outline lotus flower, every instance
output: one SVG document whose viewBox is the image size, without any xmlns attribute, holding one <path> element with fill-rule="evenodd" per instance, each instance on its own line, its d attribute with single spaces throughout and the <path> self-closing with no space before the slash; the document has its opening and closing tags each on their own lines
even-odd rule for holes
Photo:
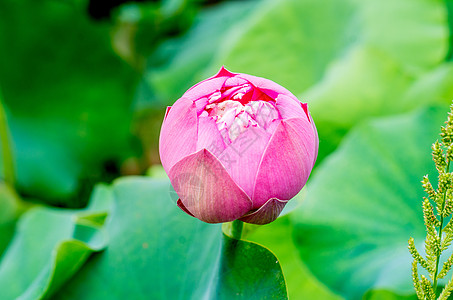
<svg viewBox="0 0 453 300">
<path fill-rule="evenodd" d="M 177 205 L 186 213 L 208 223 L 228 222 L 238 219 L 248 223 L 265 224 L 275 220 L 289 200 L 295 196 L 304 186 L 316 160 L 318 149 L 318 135 L 306 103 L 302 103 L 286 89 L 270 80 L 245 74 L 234 74 L 222 67 L 216 75 L 193 86 L 167 110 L 161 129 L 159 151 L 162 164 L 179 198 Z"/>
</svg>

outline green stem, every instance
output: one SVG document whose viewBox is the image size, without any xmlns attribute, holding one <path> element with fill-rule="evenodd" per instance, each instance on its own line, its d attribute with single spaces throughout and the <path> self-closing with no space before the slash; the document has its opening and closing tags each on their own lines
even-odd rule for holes
<svg viewBox="0 0 453 300">
<path fill-rule="evenodd" d="M 15 181 L 15 177 L 13 157 L 12 153 L 11 148 L 9 133 L 7 120 L 5 111 L 0 91 L 0 138 L 2 157 L 4 173 L 4 179 L 7 184 L 14 188 Z"/>
<path fill-rule="evenodd" d="M 239 220 L 236 220 L 232 222 L 231 233 L 233 238 L 239 240 L 241 239 L 242 232 L 243 226 L 243 222 Z"/>
<path fill-rule="evenodd" d="M 440 217 L 440 226 L 438 234 L 439 239 L 441 242 L 442 238 L 443 222 L 444 221 L 443 212 L 445 208 L 446 200 L 446 193 L 447 195 L 448 188 L 444 191 L 443 195 L 442 206 Z M 440 252 L 436 258 L 436 266 L 433 278 L 433 289 L 437 296 L 437 277 L 439 269 L 440 256 Z M 450 160 L 449 162 L 448 160 L 445 173 L 449 173 Z"/>
</svg>

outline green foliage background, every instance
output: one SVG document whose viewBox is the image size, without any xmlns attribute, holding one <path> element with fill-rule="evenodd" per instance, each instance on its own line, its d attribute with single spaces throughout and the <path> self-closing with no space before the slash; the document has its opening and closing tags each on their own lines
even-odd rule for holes
<svg viewBox="0 0 453 300">
<path fill-rule="evenodd" d="M 7 130 L 1 130 L 2 140 L 0 168 L 4 181 L 0 182 L 0 299 L 202 299 L 374 299 L 414 299 L 406 240 L 413 235 L 420 250 L 425 236 L 421 206 L 423 191 L 420 184 L 423 174 L 435 174 L 429 147 L 435 141 L 453 97 L 452 28 L 453 1 L 445 0 L 303 0 L 209 1 L 167 0 L 134 2 L 120 1 L 113 9 L 96 1 L 80 0 L 0 0 L 0 103 L 5 113 Z M 244 240 L 238 242 L 223 234 L 220 226 L 204 224 L 177 209 L 169 182 L 159 166 L 158 135 L 165 108 L 179 98 L 191 85 L 214 74 L 224 64 L 230 71 L 266 77 L 286 87 L 308 105 L 320 137 L 319 159 L 307 185 L 284 216 L 267 226 L 245 226 Z"/>
</svg>

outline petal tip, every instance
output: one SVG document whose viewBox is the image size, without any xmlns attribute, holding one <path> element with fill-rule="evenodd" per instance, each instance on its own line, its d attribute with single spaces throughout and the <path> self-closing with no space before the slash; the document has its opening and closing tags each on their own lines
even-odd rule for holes
<svg viewBox="0 0 453 300">
<path fill-rule="evenodd" d="M 195 217 L 184 205 L 181 200 L 182 199 L 178 199 L 177 202 L 177 206 L 183 211 L 189 215 L 193 217 Z"/>
<path fill-rule="evenodd" d="M 171 107 L 172 106 L 167 106 L 164 117 L 164 121 L 166 119 L 170 111 Z"/>
<path fill-rule="evenodd" d="M 276 220 L 289 200 L 282 200 L 275 198 L 270 199 L 257 210 L 244 216 L 240 220 L 248 223 L 260 225 L 264 225 L 272 222 Z"/>
<path fill-rule="evenodd" d="M 222 66 L 218 72 L 214 77 L 225 77 L 223 76 L 232 77 L 234 76 L 237 75 L 229 71 L 225 68 L 226 67 L 222 65 Z"/>
<path fill-rule="evenodd" d="M 311 124 L 311 120 L 310 115 L 308 109 L 308 105 L 309 104 L 305 103 L 300 102 L 300 104 L 308 119 Z"/>
</svg>

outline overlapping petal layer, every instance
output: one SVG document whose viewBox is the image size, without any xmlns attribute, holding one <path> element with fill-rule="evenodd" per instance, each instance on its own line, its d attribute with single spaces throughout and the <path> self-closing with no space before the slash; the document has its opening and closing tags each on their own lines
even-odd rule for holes
<svg viewBox="0 0 453 300">
<path fill-rule="evenodd" d="M 245 191 L 250 198 L 252 197 L 254 188 L 256 175 L 258 170 L 260 159 L 270 139 L 271 135 L 261 128 L 257 127 L 250 127 L 235 139 L 218 158 L 222 163 L 235 182 Z"/>
<path fill-rule="evenodd" d="M 298 102 L 300 101 L 289 91 L 283 87 L 276 83 L 268 79 L 251 75 L 245 74 L 235 74 L 237 77 L 245 79 L 248 81 L 263 92 L 267 94 L 270 98 L 275 99 L 277 98 L 277 96 L 282 94 L 287 96 L 293 99 Z"/>
<path fill-rule="evenodd" d="M 206 149 L 203 149 L 195 153 L 185 157 L 174 165 L 168 174 L 172 184 L 186 210 L 199 219 L 208 223 L 216 223 L 232 221 L 241 217 L 247 213 L 252 208 L 252 203 L 247 195 L 233 180 L 217 158 Z"/>
<path fill-rule="evenodd" d="M 261 225 L 269 223 L 275 220 L 279 215 L 289 200 L 284 201 L 274 198 L 270 199 L 263 205 L 258 209 L 244 216 L 240 220 L 245 222 L 254 224 Z"/>
<path fill-rule="evenodd" d="M 292 98 L 282 94 L 281 94 L 277 97 L 276 106 L 277 108 L 282 118 L 282 119 L 299 118 L 307 119 L 308 121 L 308 116 L 306 112 L 304 110 L 299 101 L 295 102 Z"/>
<path fill-rule="evenodd" d="M 225 144 L 222 136 L 217 127 L 216 123 L 213 119 L 209 118 L 199 118 L 198 123 L 198 138 L 196 146 L 196 151 L 203 150 L 201 149 L 206 149 L 216 156 L 222 153 L 225 149 Z"/>
<path fill-rule="evenodd" d="M 289 200 L 297 194 L 305 184 L 311 172 L 316 155 L 315 150 L 317 147 L 312 126 L 307 118 L 292 118 L 294 119 L 282 120 L 271 139 L 265 151 L 260 164 L 256 178 L 254 194 L 252 198 L 253 204 L 253 208 L 257 209 L 263 205 L 270 199 L 275 198 L 283 200 Z"/>
<path fill-rule="evenodd" d="M 196 108 L 193 102 L 187 98 L 181 98 L 168 110 L 167 108 L 167 114 L 162 126 L 159 142 L 159 151 L 161 162 L 167 174 L 173 166 L 173 165 L 186 156 L 194 152 L 196 148 L 197 138 L 197 124 L 198 122 Z"/>
</svg>

